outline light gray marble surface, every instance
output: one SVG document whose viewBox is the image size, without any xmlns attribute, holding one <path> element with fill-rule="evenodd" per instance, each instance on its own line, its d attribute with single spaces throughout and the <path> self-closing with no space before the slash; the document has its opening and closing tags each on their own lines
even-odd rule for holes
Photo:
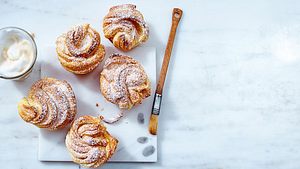
<svg viewBox="0 0 300 169">
<path fill-rule="evenodd" d="M 300 6 L 300 1 L 292 0 L 251 0 L 247 1 L 231 0 L 218 1 L 214 0 L 182 0 L 120 1 L 80 0 L 70 1 L 54 0 L 32 1 L 0 0 L 0 27 L 11 26 L 18 26 L 35 33 L 37 43 L 39 48 L 54 42 L 58 35 L 74 25 L 87 22 L 97 26 L 97 30 L 101 30 L 101 21 L 110 6 L 121 3 L 134 2 L 143 13 L 150 26 L 150 38 L 146 45 L 156 47 L 158 64 L 160 66 L 166 44 L 171 20 L 171 12 L 173 7 L 181 7 L 184 13 L 176 40 L 165 87 L 159 126 L 158 155 L 158 162 L 145 164 L 115 163 L 106 164 L 102 168 L 120 168 L 124 169 L 145 168 L 174 168 L 229 169 L 300 169 Z M 69 163 L 41 162 L 37 160 L 38 129 L 30 125 L 26 125 L 18 116 L 17 109 L 7 105 L 18 102 L 12 95 L 20 98 L 27 92 L 20 89 L 25 86 L 29 86 L 36 77 L 32 76 L 26 82 L 11 82 L 0 80 L 0 126 L 1 130 L 0 159 L 1 169 L 25 169 L 42 168 L 71 169 L 78 168 L 77 164 Z M 8 90 L 10 85 L 16 87 L 21 90 Z M 103 37 L 102 41 L 107 42 Z"/>
</svg>

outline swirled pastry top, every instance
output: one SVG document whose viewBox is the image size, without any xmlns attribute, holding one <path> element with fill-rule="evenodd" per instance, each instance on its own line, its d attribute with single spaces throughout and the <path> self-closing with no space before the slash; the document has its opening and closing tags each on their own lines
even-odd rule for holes
<svg viewBox="0 0 300 169">
<path fill-rule="evenodd" d="M 103 23 L 103 29 L 105 37 L 109 39 L 114 45 L 116 47 L 122 50 L 126 51 L 130 50 L 135 47 L 142 43 L 147 41 L 149 36 L 149 28 L 145 21 L 141 12 L 137 10 L 135 5 L 129 4 L 121 5 L 112 7 L 104 18 Z"/>
<path fill-rule="evenodd" d="M 98 66 L 100 62 L 104 59 L 105 53 L 104 46 L 100 44 L 101 40 L 100 41 L 100 36 L 98 32 L 92 28 L 91 28 L 89 24 L 84 24 L 75 27 L 71 30 L 66 33 L 59 36 L 56 42 L 57 47 L 56 48 L 59 58 L 58 56 L 60 62 L 65 69 L 71 72 L 78 74 L 85 74 L 90 72 Z"/>
<path fill-rule="evenodd" d="M 121 109 L 129 109 L 133 106 L 142 102 L 143 99 L 151 95 L 151 84 L 149 79 L 143 67 L 134 59 L 132 57 L 118 54 L 112 54 L 105 62 L 105 64 L 100 76 L 100 89 L 104 97 L 109 101 L 113 103 L 118 105 Z"/>
<path fill-rule="evenodd" d="M 68 150 L 74 162 L 86 167 L 94 168 L 99 166 L 106 162 L 114 153 L 118 144 L 118 140 L 110 135 L 107 131 L 105 126 L 101 122 L 101 118 L 94 117 L 90 116 L 82 116 L 75 120 L 73 124 L 66 137 L 65 143 Z"/>
<path fill-rule="evenodd" d="M 72 122 L 76 114 L 77 107 L 76 104 L 76 99 L 73 91 L 70 85 L 66 81 L 62 81 L 52 78 L 44 78 L 34 83 L 29 92 L 28 97 L 23 98 L 18 104 L 18 108 L 19 114 L 24 121 L 31 123 L 41 128 L 46 128 L 52 130 L 62 128 Z"/>
</svg>

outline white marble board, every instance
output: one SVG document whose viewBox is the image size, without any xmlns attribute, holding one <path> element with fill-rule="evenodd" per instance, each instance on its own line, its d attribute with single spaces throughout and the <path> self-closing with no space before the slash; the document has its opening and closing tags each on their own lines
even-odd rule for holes
<svg viewBox="0 0 300 169">
<path fill-rule="evenodd" d="M 146 99 L 142 104 L 137 106 L 129 111 L 125 111 L 124 116 L 121 120 L 114 124 L 105 124 L 109 132 L 119 140 L 119 144 L 116 152 L 110 160 L 116 162 L 157 162 L 157 137 L 148 133 L 148 126 L 149 118 L 152 106 L 153 95 L 156 82 L 156 49 L 152 47 L 139 47 L 130 52 L 126 52 L 126 54 L 133 57 L 142 64 L 151 81 L 152 89 L 152 95 Z M 117 114 L 120 110 L 117 106 L 106 101 L 99 91 L 99 76 L 103 66 L 104 62 L 95 70 L 91 73 L 87 75 L 75 75 L 65 70 L 58 61 L 54 46 L 48 46 L 42 53 L 44 59 L 41 65 L 41 77 L 53 77 L 62 80 L 67 80 L 71 85 L 76 95 L 78 112 L 76 117 L 83 115 L 91 115 L 95 116 L 104 115 L 104 117 L 109 118 Z M 38 159 L 41 161 L 72 161 L 66 149 L 64 142 L 65 136 L 69 128 L 69 125 L 66 129 L 55 131 L 49 131 L 41 129 L 39 133 L 39 144 Z M 123 53 L 116 49 L 110 47 L 106 49 L 106 58 L 113 53 L 116 52 Z M 144 121 L 138 119 L 142 114 L 144 117 Z"/>
</svg>

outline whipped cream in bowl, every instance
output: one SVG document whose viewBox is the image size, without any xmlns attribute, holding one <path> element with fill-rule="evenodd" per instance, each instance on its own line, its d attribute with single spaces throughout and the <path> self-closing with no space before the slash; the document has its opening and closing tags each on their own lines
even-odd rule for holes
<svg viewBox="0 0 300 169">
<path fill-rule="evenodd" d="M 0 78 L 6 79 L 17 80 L 25 79 L 30 73 L 36 61 L 37 55 L 37 49 L 36 44 L 32 36 L 26 31 L 20 28 L 14 27 L 8 27 L 0 29 Z"/>
</svg>

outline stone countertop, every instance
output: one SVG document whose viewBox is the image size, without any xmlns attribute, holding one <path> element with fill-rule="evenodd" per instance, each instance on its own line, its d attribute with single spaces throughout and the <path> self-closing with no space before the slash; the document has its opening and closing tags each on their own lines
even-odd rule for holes
<svg viewBox="0 0 300 169">
<path fill-rule="evenodd" d="M 37 45 L 40 50 L 47 45 L 53 45 L 57 36 L 74 25 L 82 23 L 91 23 L 101 34 L 102 40 L 106 45 L 111 45 L 103 36 L 101 22 L 109 7 L 118 4 L 131 2 L 137 5 L 150 26 L 150 40 L 144 45 L 157 47 L 157 69 L 159 71 L 171 24 L 171 14 L 173 6 L 183 8 L 184 15 L 179 26 L 164 92 L 159 126 L 158 153 L 158 163 L 107 163 L 101 168 L 120 168 L 124 169 L 147 168 L 174 168 L 229 169 L 293 169 L 300 168 L 300 55 L 300 1 L 290 0 L 256 0 L 242 1 L 234 0 L 222 1 L 212 0 L 208 1 L 198 0 L 107 1 L 93 0 L 84 1 L 38 0 L 26 1 L 18 0 L 0 0 L 0 27 L 13 26 L 21 27 L 35 34 Z M 18 102 L 15 98 L 21 99 L 26 93 L 24 87 L 29 88 L 37 76 L 33 75 L 24 82 L 15 82 L 0 80 L 0 126 L 1 130 L 0 161 L 3 169 L 22 169 L 45 168 L 72 169 L 81 167 L 73 163 L 67 162 L 41 162 L 37 160 L 38 138 L 38 129 L 31 125 L 27 125 L 19 118 L 16 107 L 12 106 Z M 36 65 L 35 72 L 39 71 Z M 8 90 L 14 88 L 19 90 Z"/>
</svg>

